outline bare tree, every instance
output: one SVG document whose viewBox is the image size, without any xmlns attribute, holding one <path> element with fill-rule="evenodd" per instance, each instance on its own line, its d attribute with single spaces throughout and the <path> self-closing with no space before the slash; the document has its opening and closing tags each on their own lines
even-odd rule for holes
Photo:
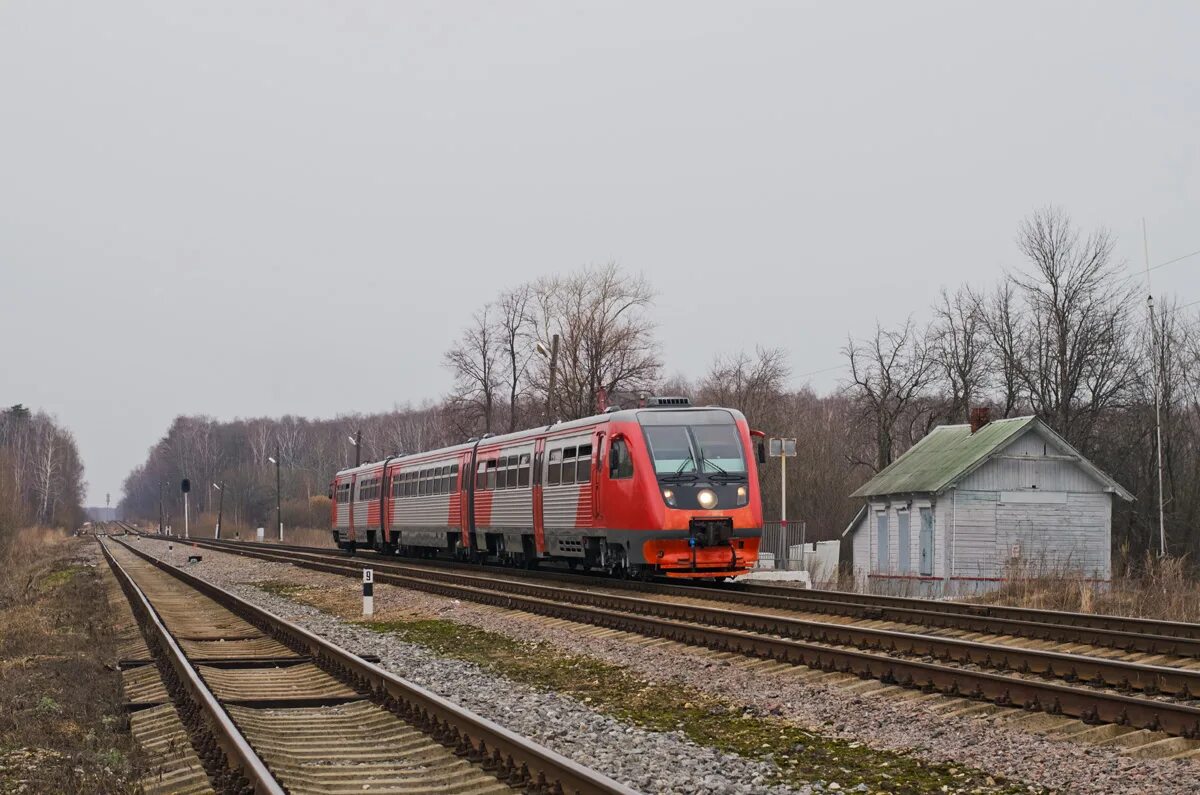
<svg viewBox="0 0 1200 795">
<path fill-rule="evenodd" d="M 503 363 L 504 374 L 499 378 L 508 391 L 509 398 L 508 415 L 508 432 L 517 430 L 519 418 L 518 402 L 524 391 L 526 374 L 533 351 L 534 319 L 530 313 L 533 296 L 533 287 L 527 283 L 503 294 L 497 303 L 496 337 L 499 357 Z"/>
<path fill-rule="evenodd" d="M 1129 350 L 1131 293 L 1122 277 L 1120 265 L 1112 260 L 1113 240 L 1106 230 L 1098 230 L 1083 239 L 1067 215 L 1051 207 L 1036 212 L 1023 222 L 1016 242 L 1030 264 L 1029 270 L 1009 276 L 1025 306 L 1025 337 L 1015 364 L 1034 411 L 1078 448 L 1088 450 L 1098 413 L 1118 405 L 1127 393 L 1136 369 Z"/>
<path fill-rule="evenodd" d="M 492 433 L 496 394 L 499 387 L 499 378 L 495 330 L 491 315 L 493 307 L 489 304 L 473 316 L 472 325 L 465 330 L 461 338 L 444 356 L 445 366 L 454 374 L 455 388 L 447 402 L 471 425 L 482 422 L 483 433 Z"/>
<path fill-rule="evenodd" d="M 934 317 L 931 351 L 941 378 L 948 389 L 950 402 L 948 410 L 951 421 L 967 421 L 973 401 L 981 395 L 985 383 L 988 347 L 982 310 L 977 299 L 965 288 L 961 288 L 951 296 L 943 287 L 939 303 L 934 306 Z"/>
<path fill-rule="evenodd" d="M 561 336 L 555 403 L 562 420 L 590 415 L 595 411 L 597 397 L 602 389 L 610 396 L 629 395 L 654 386 L 661 368 L 654 332 L 654 325 L 647 312 L 654 300 L 654 291 L 644 277 L 627 275 L 612 263 L 602 267 L 588 268 L 567 277 L 543 280 L 535 285 L 537 339 L 548 345 L 554 332 Z M 543 390 L 548 389 L 548 368 L 542 360 L 531 378 Z"/>
<path fill-rule="evenodd" d="M 900 330 L 887 330 L 877 324 L 874 337 L 864 341 L 850 339 L 844 349 L 852 375 L 847 389 L 856 406 L 860 420 L 871 432 L 875 441 L 875 459 L 872 465 L 877 472 L 891 463 L 897 450 L 896 437 L 897 424 L 905 413 L 914 407 L 932 381 L 935 362 L 930 350 L 928 329 L 916 327 L 910 318 Z"/>
<path fill-rule="evenodd" d="M 1021 364 L 1025 348 L 1024 335 L 1024 318 L 1017 303 L 1013 282 L 1005 280 L 988 300 L 976 297 L 977 304 L 980 308 L 980 317 L 989 341 L 988 369 L 993 375 L 992 381 L 999 387 L 1003 418 L 1013 417 L 1023 399 L 1023 372 Z"/>
<path fill-rule="evenodd" d="M 699 384 L 700 403 L 724 406 L 740 410 L 754 423 L 762 427 L 767 426 L 783 395 L 790 369 L 786 362 L 786 352 L 781 348 L 767 348 L 757 347 L 754 356 L 743 351 L 731 356 L 718 357 L 713 362 L 709 371 Z"/>
</svg>

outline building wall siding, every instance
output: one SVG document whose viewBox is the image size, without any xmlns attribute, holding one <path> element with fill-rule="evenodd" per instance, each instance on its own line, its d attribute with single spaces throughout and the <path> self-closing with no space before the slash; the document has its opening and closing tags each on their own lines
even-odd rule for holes
<svg viewBox="0 0 1200 795">
<path fill-rule="evenodd" d="M 953 576 L 961 578 L 1002 578 L 1013 575 L 1071 572 L 1107 580 L 1111 573 L 1110 531 L 1111 527 L 1111 496 L 1106 493 L 1066 493 L 1066 501 L 1059 503 L 1004 502 L 999 492 L 955 490 L 954 498 Z"/>
<path fill-rule="evenodd" d="M 1064 453 L 1035 431 L 1029 431 L 1002 451 L 1001 455 L 993 457 L 957 484 L 958 488 L 967 491 L 996 491 L 1035 488 L 1052 491 L 1090 493 L 1104 491 L 1105 485 L 1096 479 L 1076 462 L 1046 457 L 1060 455 Z M 1027 457 L 1027 460 L 1015 460 L 1014 456 Z"/>
</svg>

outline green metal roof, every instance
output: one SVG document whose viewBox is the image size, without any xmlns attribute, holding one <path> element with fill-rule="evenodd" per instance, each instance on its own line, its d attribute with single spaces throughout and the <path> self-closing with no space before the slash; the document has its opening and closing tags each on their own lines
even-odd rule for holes
<svg viewBox="0 0 1200 795">
<path fill-rule="evenodd" d="M 939 426 L 853 493 L 850 497 L 865 497 L 916 492 L 937 493 L 1025 431 L 1032 424 L 1039 421 L 1035 416 L 992 421 L 972 435 L 969 425 Z"/>
</svg>

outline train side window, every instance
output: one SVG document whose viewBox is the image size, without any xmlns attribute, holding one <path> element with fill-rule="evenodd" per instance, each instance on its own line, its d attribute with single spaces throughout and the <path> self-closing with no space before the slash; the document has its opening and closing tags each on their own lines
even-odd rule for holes
<svg viewBox="0 0 1200 795">
<path fill-rule="evenodd" d="M 617 438 L 611 442 L 609 450 L 609 479 L 627 479 L 632 478 L 634 473 L 633 464 L 627 443 L 623 438 Z"/>
<path fill-rule="evenodd" d="M 436 494 L 441 494 L 442 492 L 441 468 L 434 467 L 431 471 L 431 493 Z"/>
<path fill-rule="evenodd" d="M 449 466 L 444 466 L 439 469 L 439 493 L 444 494 L 449 493 Z"/>
<path fill-rule="evenodd" d="M 519 487 L 519 478 L 520 466 L 518 456 L 509 456 L 508 462 L 507 477 L 507 488 L 512 489 Z"/>
<path fill-rule="evenodd" d="M 507 484 L 506 477 L 506 472 L 508 464 L 508 457 L 500 457 L 497 462 L 497 466 L 495 488 L 500 489 L 505 489 Z"/>
<path fill-rule="evenodd" d="M 496 487 L 497 471 L 497 459 L 490 459 L 487 463 L 487 483 L 486 488 L 493 491 Z"/>
<path fill-rule="evenodd" d="M 554 449 L 549 452 L 547 475 L 547 485 L 552 486 L 559 485 L 561 474 L 562 449 Z"/>
<path fill-rule="evenodd" d="M 563 449 L 563 460 L 561 481 L 562 485 L 575 483 L 575 465 L 576 447 L 569 447 Z"/>
<path fill-rule="evenodd" d="M 589 445 L 581 445 L 578 450 L 576 483 L 589 483 L 591 478 L 590 471 L 592 447 L 589 443 Z"/>
<path fill-rule="evenodd" d="M 457 493 L 459 489 L 458 478 L 459 468 L 458 464 L 453 464 L 450 469 L 450 489 L 451 493 Z"/>
<path fill-rule="evenodd" d="M 417 471 L 417 496 L 423 496 L 426 494 L 427 482 L 425 475 L 425 471 Z"/>
<path fill-rule="evenodd" d="M 519 461 L 518 477 L 517 482 L 517 487 L 524 488 L 530 486 L 530 454 L 521 454 Z"/>
</svg>

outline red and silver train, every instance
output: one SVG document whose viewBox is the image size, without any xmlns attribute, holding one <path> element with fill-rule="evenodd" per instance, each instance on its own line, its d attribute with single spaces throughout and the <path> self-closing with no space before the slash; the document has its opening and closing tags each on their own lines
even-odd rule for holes
<svg viewBox="0 0 1200 795">
<path fill-rule="evenodd" d="M 753 453 L 762 461 L 761 432 L 751 431 L 740 411 L 714 407 L 691 407 L 686 398 L 651 398 L 645 408 L 623 410 L 500 436 L 489 436 L 452 447 L 398 456 L 338 472 L 332 484 L 334 541 L 345 550 L 368 547 L 381 551 L 533 566 L 542 561 L 560 561 L 621 576 L 663 575 L 690 578 L 721 578 L 743 573 L 757 561 L 762 525 L 761 498 Z"/>
</svg>

